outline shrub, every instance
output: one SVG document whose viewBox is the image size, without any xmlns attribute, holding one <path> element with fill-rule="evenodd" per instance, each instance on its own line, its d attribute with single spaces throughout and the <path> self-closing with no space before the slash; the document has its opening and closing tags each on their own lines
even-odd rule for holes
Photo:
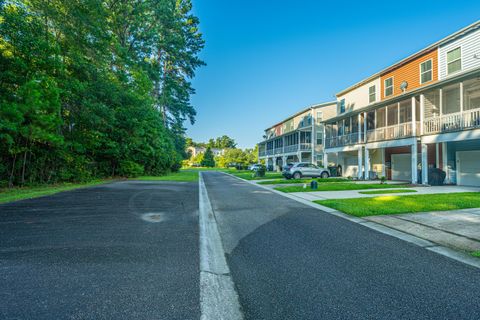
<svg viewBox="0 0 480 320">
<path fill-rule="evenodd" d="M 121 176 L 128 177 L 136 177 L 144 173 L 144 167 L 136 162 L 130 161 L 126 160 L 128 161 L 121 161 L 120 164 L 119 169 L 118 171 Z"/>
</svg>

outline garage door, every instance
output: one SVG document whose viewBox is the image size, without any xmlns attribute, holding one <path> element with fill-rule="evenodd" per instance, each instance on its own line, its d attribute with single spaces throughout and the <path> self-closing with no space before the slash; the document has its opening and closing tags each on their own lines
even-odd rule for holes
<svg viewBox="0 0 480 320">
<path fill-rule="evenodd" d="M 351 176 L 352 177 L 357 177 L 358 175 L 358 157 L 355 157 L 349 156 L 344 158 L 345 165 L 344 172 L 343 176 L 347 177 Z"/>
<path fill-rule="evenodd" d="M 411 155 L 409 154 L 393 154 L 391 157 L 392 179 L 393 180 L 401 180 L 410 181 L 411 179 Z"/>
<path fill-rule="evenodd" d="M 460 151 L 456 153 L 457 167 L 457 185 L 474 186 L 480 186 L 480 151 Z"/>
</svg>

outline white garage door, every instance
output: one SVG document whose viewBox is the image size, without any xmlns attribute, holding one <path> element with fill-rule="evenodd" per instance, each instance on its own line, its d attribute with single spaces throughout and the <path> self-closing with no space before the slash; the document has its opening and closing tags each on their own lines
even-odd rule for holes
<svg viewBox="0 0 480 320">
<path fill-rule="evenodd" d="M 352 177 L 357 177 L 358 175 L 358 157 L 349 156 L 344 158 L 345 165 L 344 172 L 343 176 L 347 177 L 351 176 Z"/>
<path fill-rule="evenodd" d="M 411 155 L 409 154 L 393 154 L 391 157 L 392 179 L 393 180 L 401 180 L 410 181 L 411 179 Z"/>
<path fill-rule="evenodd" d="M 457 167 L 457 185 L 474 186 L 480 186 L 480 151 L 460 151 L 456 153 Z"/>
</svg>

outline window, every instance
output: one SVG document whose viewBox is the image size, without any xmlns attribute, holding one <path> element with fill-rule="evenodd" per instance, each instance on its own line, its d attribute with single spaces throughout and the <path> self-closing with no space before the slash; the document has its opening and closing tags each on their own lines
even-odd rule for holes
<svg viewBox="0 0 480 320">
<path fill-rule="evenodd" d="M 476 78 L 477 79 L 472 79 L 464 82 L 463 88 L 464 94 L 464 100 L 463 98 L 464 105 L 463 109 L 468 110 L 480 108 L 480 79 Z"/>
<path fill-rule="evenodd" d="M 440 113 L 440 91 L 437 89 L 424 93 L 424 106 L 425 118 L 428 118 L 438 116 Z M 416 108 L 419 109 L 421 108 Z"/>
<path fill-rule="evenodd" d="M 458 84 L 454 84 L 454 85 L 443 88 L 442 93 L 443 93 L 442 98 L 442 113 L 445 114 L 449 114 L 453 113 L 460 112 L 460 85 Z"/>
<path fill-rule="evenodd" d="M 323 112 L 321 111 L 317 111 L 316 116 L 317 124 L 320 124 L 323 120 Z"/>
<path fill-rule="evenodd" d="M 376 128 L 382 128 L 386 126 L 386 108 L 380 108 L 382 109 L 378 109 L 376 115 Z"/>
<path fill-rule="evenodd" d="M 411 101 L 412 100 L 408 99 L 401 102 L 400 101 L 399 107 L 399 111 L 400 123 L 412 122 L 412 106 Z"/>
<path fill-rule="evenodd" d="M 370 87 L 369 88 L 369 103 L 375 102 L 376 98 L 376 89 L 375 85 Z"/>
<path fill-rule="evenodd" d="M 430 59 L 420 64 L 420 83 L 422 84 L 428 82 L 432 80 L 432 59 Z"/>
<path fill-rule="evenodd" d="M 323 143 L 323 132 L 317 132 L 316 135 L 316 144 L 318 145 L 322 145 Z"/>
<path fill-rule="evenodd" d="M 461 48 L 459 47 L 457 48 L 452 50 L 448 52 L 447 53 L 447 74 L 451 74 L 461 70 Z"/>
<path fill-rule="evenodd" d="M 340 113 L 344 113 L 345 111 L 345 99 L 341 99 L 339 105 Z"/>
<path fill-rule="evenodd" d="M 388 126 L 397 125 L 398 123 L 398 104 L 394 104 L 387 107 L 387 124 Z"/>
<path fill-rule="evenodd" d="M 386 79 L 385 79 L 384 83 L 385 87 L 385 93 L 384 91 L 385 97 L 387 97 L 393 94 L 393 77 L 390 78 Z"/>
</svg>

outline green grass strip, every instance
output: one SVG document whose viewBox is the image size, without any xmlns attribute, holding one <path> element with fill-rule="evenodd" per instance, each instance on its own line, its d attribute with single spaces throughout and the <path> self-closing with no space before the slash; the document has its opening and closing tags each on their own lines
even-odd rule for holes
<svg viewBox="0 0 480 320">
<path fill-rule="evenodd" d="M 358 193 L 363 194 L 384 194 L 403 193 L 413 193 L 418 191 L 411 189 L 394 189 L 392 190 L 384 190 L 366 191 L 361 191 Z"/>
<path fill-rule="evenodd" d="M 280 179 L 265 181 L 261 181 L 257 183 L 260 184 L 264 185 L 273 184 L 286 184 L 305 183 L 309 183 L 313 180 L 315 180 L 320 183 L 337 183 L 346 182 L 350 181 L 350 180 L 342 178 L 325 178 L 327 179 L 321 178 L 314 179 L 308 178 L 304 178 L 306 179 L 288 179 L 290 180 L 284 179 Z"/>
<path fill-rule="evenodd" d="M 308 183 L 305 189 L 302 185 L 296 186 L 291 186 L 279 187 L 273 188 L 276 190 L 288 193 L 299 192 L 304 192 L 327 191 L 339 191 L 356 190 L 377 189 L 398 188 L 400 185 L 378 184 L 342 183 L 321 183 L 318 185 L 318 189 L 311 189 Z"/>
<path fill-rule="evenodd" d="M 379 215 L 410 213 L 420 212 L 439 211 L 455 210 L 480 207 L 480 192 L 465 192 L 463 193 L 435 194 L 419 195 L 385 196 L 369 198 L 340 199 L 318 200 L 314 202 L 343 212 L 354 216 L 361 217 Z"/>
<path fill-rule="evenodd" d="M 80 188 L 88 187 L 110 182 L 110 180 L 95 180 L 90 182 L 82 183 L 67 183 L 51 185 L 45 185 L 30 187 L 22 187 L 8 188 L 0 189 L 0 203 L 3 203 L 15 201 L 40 197 L 50 195 L 64 191 L 68 191 Z"/>
<path fill-rule="evenodd" d="M 474 251 L 476 252 L 472 252 L 471 255 L 474 257 L 480 258 L 480 251 Z"/>
</svg>

